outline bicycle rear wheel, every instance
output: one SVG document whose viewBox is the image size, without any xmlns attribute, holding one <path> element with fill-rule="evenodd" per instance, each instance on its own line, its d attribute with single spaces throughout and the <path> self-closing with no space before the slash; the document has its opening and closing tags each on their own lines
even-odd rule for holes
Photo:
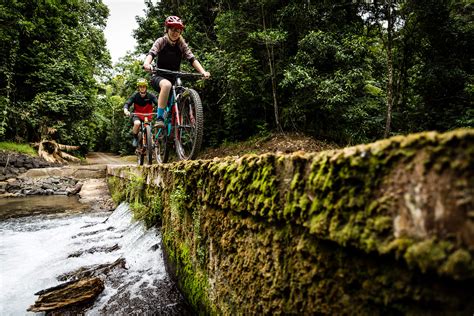
<svg viewBox="0 0 474 316">
<path fill-rule="evenodd" d="M 154 150 L 155 158 L 158 163 L 166 163 L 168 160 L 169 156 L 169 152 L 168 139 L 166 131 L 166 127 L 164 128 L 156 128 L 156 130 L 153 137 L 154 145 Z"/>
<path fill-rule="evenodd" d="M 198 93 L 192 89 L 186 89 L 182 94 L 178 104 L 181 125 L 176 127 L 175 132 L 175 141 L 176 151 L 180 160 L 188 160 L 195 159 L 201 147 L 203 135 L 203 124 L 204 120 L 201 100 Z"/>
<path fill-rule="evenodd" d="M 153 161 L 153 144 L 152 137 L 151 126 L 150 125 L 146 125 L 145 127 L 146 139 L 146 149 L 147 163 L 148 165 L 152 165 Z"/>
<path fill-rule="evenodd" d="M 138 134 L 138 145 L 136 149 L 137 160 L 137 164 L 141 166 L 144 162 L 145 156 L 143 148 L 143 133 L 140 131 Z"/>
</svg>

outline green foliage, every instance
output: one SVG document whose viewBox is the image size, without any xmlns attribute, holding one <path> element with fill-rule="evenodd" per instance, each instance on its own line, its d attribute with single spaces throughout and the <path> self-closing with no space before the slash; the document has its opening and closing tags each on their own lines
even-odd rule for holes
<svg viewBox="0 0 474 316">
<path fill-rule="evenodd" d="M 101 87 L 101 93 L 97 100 L 98 105 L 95 111 L 95 115 L 92 121 L 94 125 L 94 141 L 90 146 L 96 150 L 111 151 L 123 154 L 128 154 L 133 153 L 133 148 L 131 145 L 131 135 L 130 137 L 131 125 L 130 118 L 124 116 L 123 111 L 123 106 L 125 102 L 136 89 L 136 80 L 142 77 L 146 77 L 141 67 L 141 63 L 132 55 L 127 55 L 115 67 L 117 74 L 106 81 Z M 148 91 L 153 93 L 152 88 Z"/>
<path fill-rule="evenodd" d="M 282 87 L 289 89 L 293 88 L 291 103 L 282 110 L 287 125 L 291 124 L 304 127 L 303 129 L 324 138 L 336 139 L 340 142 L 361 142 L 369 140 L 367 135 L 381 136 L 377 129 L 381 122 L 383 115 L 383 97 L 379 94 L 372 91 L 381 91 L 381 87 L 376 87 L 376 72 L 381 65 L 379 55 L 370 48 L 374 45 L 362 36 L 346 35 L 338 35 L 327 32 L 318 31 L 310 33 L 299 42 L 299 50 L 285 72 L 285 76 L 281 83 Z M 372 88 L 371 93 L 366 91 L 368 86 Z M 338 127 L 335 131 L 334 126 Z"/>
<path fill-rule="evenodd" d="M 183 35 L 197 58 L 211 74 L 211 79 L 184 83 L 197 89 L 203 101 L 205 117 L 205 145 L 215 146 L 225 142 L 242 140 L 277 129 L 276 116 L 284 131 L 298 131 L 346 144 L 375 140 L 383 135 L 387 113 L 388 45 L 390 37 L 393 78 L 392 132 L 396 134 L 435 129 L 441 131 L 462 127 L 472 127 L 474 123 L 471 44 L 474 40 L 473 5 L 468 1 L 451 0 L 445 1 L 424 0 L 418 2 L 400 1 L 368 3 L 364 2 L 333 1 L 311 2 L 300 0 L 286 2 L 271 0 L 247 1 L 212 0 L 180 2 L 166 0 L 158 2 L 146 1 L 146 15 L 137 18 L 138 28 L 133 32 L 138 44 L 136 51 L 124 57 L 111 69 L 103 33 L 109 9 L 100 1 L 45 1 L 8 0 L 0 4 L 0 139 L 35 141 L 43 137 L 52 137 L 63 143 L 85 146 L 82 150 L 108 150 L 121 153 L 133 153 L 129 137 L 130 121 L 122 115 L 123 103 L 135 89 L 134 83 L 137 78 L 150 76 L 141 69 L 143 58 L 157 37 L 161 36 L 165 17 L 172 14 L 181 16 L 187 26 Z M 393 31 L 389 33 L 386 26 L 389 16 L 394 23 Z M 50 128 L 57 129 L 56 135 L 44 134 Z M 194 71 L 185 61 L 182 69 Z"/>
<path fill-rule="evenodd" d="M 86 125 L 91 116 L 96 105 L 96 84 L 95 75 L 100 76 L 111 60 L 105 46 L 103 31 L 108 13 L 107 7 L 100 2 L 78 1 L 69 0 L 61 2 L 51 2 L 11 1 L 0 10 L 9 22 L 1 24 L 0 31 L 2 66 L 2 78 L 0 87 L 8 112 L 0 122 L 0 137 L 7 138 L 15 137 L 29 141 L 50 137 L 56 138 L 59 142 L 77 145 L 91 142 L 92 133 L 86 132 L 77 133 L 72 127 Z M 44 132 L 50 128 L 57 129 L 58 133 L 54 136 Z M 85 147 L 81 149 L 85 152 L 90 148 Z"/>
<path fill-rule="evenodd" d="M 420 129 L 448 130 L 458 127 L 471 127 L 474 119 L 472 109 L 472 95 L 469 91 L 473 84 L 472 65 L 472 59 L 469 55 L 472 50 L 472 42 L 474 38 L 474 24 L 472 17 L 474 4 L 464 4 L 460 1 L 424 1 L 420 3 L 408 3 L 405 7 L 407 18 L 406 22 L 407 26 L 403 31 L 403 35 L 411 41 L 407 44 L 413 55 L 417 57 L 414 64 L 409 65 L 412 75 L 407 83 L 412 95 L 409 104 L 403 104 L 408 110 L 415 109 L 409 112 L 410 120 L 419 124 Z"/>
<path fill-rule="evenodd" d="M 276 1 L 260 1 L 256 3 L 219 1 L 206 1 L 201 4 L 177 4 L 172 1 L 163 1 L 155 6 L 148 4 L 151 14 L 140 22 L 137 39 L 141 43 L 149 43 L 149 39 L 142 37 L 147 31 L 146 21 L 151 22 L 151 18 L 161 19 L 170 13 L 181 15 L 187 26 L 185 36 L 198 57 L 212 74 L 212 79 L 200 89 L 206 115 L 206 141 L 212 145 L 227 141 L 242 140 L 259 133 L 265 133 L 275 128 L 274 106 L 276 101 L 284 130 L 297 130 L 344 142 L 358 142 L 380 137 L 383 125 L 384 111 L 383 55 L 381 49 L 375 49 L 377 41 L 360 33 L 364 31 L 357 4 L 332 6 L 327 3 L 310 4 L 304 1 L 298 1 L 287 4 Z M 211 21 L 212 28 L 204 27 L 202 21 Z M 272 87 L 273 78 L 277 81 L 276 92 Z"/>
<path fill-rule="evenodd" d="M 11 142 L 0 142 L 0 150 L 8 151 L 12 151 L 33 156 L 37 156 L 37 153 L 30 145 L 26 144 L 22 144 Z"/>
</svg>

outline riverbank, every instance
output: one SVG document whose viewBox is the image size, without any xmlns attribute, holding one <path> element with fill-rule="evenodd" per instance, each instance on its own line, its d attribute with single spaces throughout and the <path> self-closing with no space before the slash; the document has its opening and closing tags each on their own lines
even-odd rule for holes
<svg viewBox="0 0 474 316">
<path fill-rule="evenodd" d="M 8 179 L 14 178 L 30 169 L 37 168 L 56 167 L 60 167 L 62 164 L 50 163 L 41 158 L 15 152 L 11 151 L 0 150 L 0 183 Z"/>
<path fill-rule="evenodd" d="M 111 198 L 105 178 L 105 165 L 63 165 L 46 162 L 44 159 L 14 152 L 4 151 L 0 151 L 0 198 L 16 198 L 28 196 L 48 196 L 52 195 L 67 196 L 77 196 L 80 202 L 87 205 L 93 211 L 112 211 L 116 206 Z"/>
</svg>

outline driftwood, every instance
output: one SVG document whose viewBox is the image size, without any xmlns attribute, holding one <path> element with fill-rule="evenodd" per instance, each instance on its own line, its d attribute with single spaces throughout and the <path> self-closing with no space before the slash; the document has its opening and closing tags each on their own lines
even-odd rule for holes
<svg viewBox="0 0 474 316">
<path fill-rule="evenodd" d="M 91 265 L 93 266 L 82 267 L 74 271 L 63 274 L 58 277 L 58 281 L 77 280 L 86 278 L 97 277 L 103 277 L 108 275 L 112 271 L 116 269 L 125 269 L 126 262 L 124 258 L 120 258 L 115 261 L 111 263 L 101 264 Z M 119 245 L 117 245 L 107 250 L 117 249 Z M 73 257 L 75 254 L 72 255 L 68 257 Z"/>
<path fill-rule="evenodd" d="M 81 147 L 77 146 L 72 146 L 68 145 L 60 144 L 53 140 L 42 140 L 42 141 L 33 145 L 33 146 L 38 148 L 38 155 L 45 160 L 52 163 L 59 163 L 63 164 L 69 162 L 67 161 L 74 162 L 80 162 L 80 159 L 64 152 L 65 151 L 77 150 Z"/>
<path fill-rule="evenodd" d="M 52 287 L 34 293 L 39 296 L 35 303 L 28 308 L 28 311 L 35 312 L 46 312 L 46 315 L 84 315 L 83 311 L 92 305 L 97 297 L 105 288 L 103 281 L 110 272 L 115 269 L 125 269 L 126 262 L 124 258 L 120 258 L 111 263 L 94 265 L 87 267 L 83 267 L 75 271 L 64 274 L 58 277 L 59 281 L 68 281 Z M 118 244 L 106 249 L 106 251 L 113 251 L 118 249 Z"/>
<path fill-rule="evenodd" d="M 59 310 L 74 307 L 86 307 L 92 305 L 95 299 L 104 289 L 104 283 L 99 277 L 94 277 L 65 283 L 36 293 L 39 297 L 34 304 L 28 308 L 28 311 L 35 312 L 45 312 Z"/>
</svg>

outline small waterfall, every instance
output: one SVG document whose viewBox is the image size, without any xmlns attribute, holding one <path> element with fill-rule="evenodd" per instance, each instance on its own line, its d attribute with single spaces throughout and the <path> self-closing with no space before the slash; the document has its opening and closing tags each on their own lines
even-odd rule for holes
<svg viewBox="0 0 474 316">
<path fill-rule="evenodd" d="M 0 258 L 2 265 L 0 272 L 0 281 L 2 288 L 0 295 L 0 315 L 25 315 L 28 307 L 33 304 L 37 297 L 34 293 L 61 283 L 57 277 L 87 266 L 110 263 L 120 258 L 124 258 L 126 262 L 125 269 L 115 269 L 107 276 L 104 290 L 87 314 L 92 315 L 108 314 L 123 315 L 148 313 L 185 314 L 189 313 L 182 297 L 166 274 L 161 246 L 161 233 L 155 228 L 146 230 L 141 222 L 134 222 L 127 203 L 123 203 L 112 213 L 85 213 L 68 216 L 39 216 L 10 219 L 0 223 Z"/>
</svg>

